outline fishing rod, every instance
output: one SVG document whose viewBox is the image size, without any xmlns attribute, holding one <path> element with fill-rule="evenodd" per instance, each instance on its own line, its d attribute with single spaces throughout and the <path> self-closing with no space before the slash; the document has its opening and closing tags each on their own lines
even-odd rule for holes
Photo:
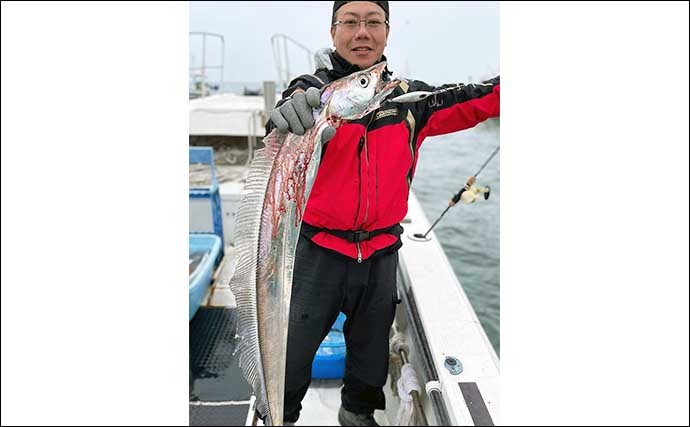
<svg viewBox="0 0 690 427">
<path fill-rule="evenodd" d="M 485 200 L 488 200 L 490 192 L 490 187 L 479 188 L 474 186 L 477 177 L 496 154 L 499 150 L 501 146 L 497 146 L 488 158 L 475 174 L 469 177 L 464 187 L 456 194 L 450 200 L 447 207 L 425 234 L 416 233 L 412 236 L 417 239 L 426 240 L 426 237 L 451 207 L 455 206 L 460 200 L 468 204 L 474 202 L 479 194 L 483 194 Z"/>
<path fill-rule="evenodd" d="M 404 94 L 390 99 L 390 102 L 403 103 L 413 103 L 421 101 L 428 97 L 432 95 L 436 95 L 455 89 L 462 87 L 462 85 L 459 85 L 450 87 L 431 92 L 429 91 L 415 91 Z"/>
<path fill-rule="evenodd" d="M 389 102 L 404 103 L 415 103 L 423 100 L 433 95 L 433 96 L 450 91 L 463 88 L 463 87 L 480 86 L 487 86 L 486 84 L 478 83 L 474 83 L 467 85 L 461 83 L 456 85 L 433 91 L 415 91 L 403 94 L 396 97 L 390 99 Z"/>
</svg>

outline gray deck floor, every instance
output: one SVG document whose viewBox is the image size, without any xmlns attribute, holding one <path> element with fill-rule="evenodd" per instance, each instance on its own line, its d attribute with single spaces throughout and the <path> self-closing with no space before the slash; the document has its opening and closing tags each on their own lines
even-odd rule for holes
<svg viewBox="0 0 690 427">
<path fill-rule="evenodd" d="M 248 417 L 250 399 L 252 391 L 242 376 L 234 354 L 235 344 L 236 313 L 235 309 L 201 307 L 190 323 L 190 426 L 201 426 L 244 425 Z M 297 426 L 338 426 L 337 415 L 340 404 L 341 380 L 314 380 L 302 403 L 303 408 Z M 383 411 L 376 411 L 375 416 L 380 425 L 389 425 Z M 259 419 L 258 425 L 263 425 Z"/>
</svg>

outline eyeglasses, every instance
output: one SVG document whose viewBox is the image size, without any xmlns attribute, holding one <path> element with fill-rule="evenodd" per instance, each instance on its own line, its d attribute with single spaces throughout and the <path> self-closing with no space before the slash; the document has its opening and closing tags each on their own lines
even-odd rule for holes
<svg viewBox="0 0 690 427">
<path fill-rule="evenodd" d="M 364 22 L 367 29 L 374 30 L 382 29 L 384 25 L 390 25 L 388 20 L 383 21 L 376 19 L 363 19 L 359 20 L 353 19 L 348 19 L 343 21 L 340 20 L 333 22 L 333 26 L 338 25 L 343 25 L 345 29 L 352 31 L 358 29 L 361 22 Z"/>
</svg>

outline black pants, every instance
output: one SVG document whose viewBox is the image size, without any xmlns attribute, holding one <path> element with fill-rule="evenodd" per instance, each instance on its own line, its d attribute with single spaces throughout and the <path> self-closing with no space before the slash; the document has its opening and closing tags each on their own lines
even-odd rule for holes
<svg viewBox="0 0 690 427">
<path fill-rule="evenodd" d="M 341 310 L 347 317 L 344 328 L 347 352 L 342 402 L 345 409 L 358 413 L 371 413 L 375 409 L 385 409 L 385 400 L 382 389 L 387 379 L 389 352 L 389 333 L 395 314 L 397 296 L 396 287 L 396 276 L 398 261 L 398 252 L 376 256 L 359 264 L 354 260 L 320 247 L 301 235 L 297 248 L 291 302 L 287 351 L 284 420 L 294 423 L 298 419 L 302 401 L 310 385 L 312 362 L 320 344 L 327 334 Z"/>
</svg>

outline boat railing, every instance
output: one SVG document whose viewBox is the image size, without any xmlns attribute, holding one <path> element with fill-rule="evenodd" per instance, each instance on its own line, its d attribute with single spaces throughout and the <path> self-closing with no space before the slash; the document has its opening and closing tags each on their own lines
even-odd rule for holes
<svg viewBox="0 0 690 427">
<path fill-rule="evenodd" d="M 207 79 L 207 70 L 220 70 L 220 74 L 218 88 L 222 89 L 224 76 L 224 58 L 225 48 L 224 37 L 219 34 L 207 32 L 198 32 L 194 31 L 189 33 L 191 42 L 193 37 L 201 37 L 202 43 L 201 66 L 190 66 L 189 73 L 193 84 L 190 88 L 190 98 L 204 96 L 208 96 L 211 92 Z M 206 63 L 207 49 L 207 38 L 216 38 L 220 40 L 220 63 L 215 65 L 209 65 Z"/>
<path fill-rule="evenodd" d="M 274 34 L 271 38 L 274 60 L 276 66 L 278 77 L 278 87 L 282 90 L 287 88 L 287 84 L 291 81 L 294 76 L 291 74 L 290 69 L 289 45 L 290 43 L 306 53 L 309 64 L 309 70 L 314 70 L 314 61 L 313 63 L 314 52 L 310 49 L 287 35 L 278 33 L 280 34 Z"/>
</svg>

